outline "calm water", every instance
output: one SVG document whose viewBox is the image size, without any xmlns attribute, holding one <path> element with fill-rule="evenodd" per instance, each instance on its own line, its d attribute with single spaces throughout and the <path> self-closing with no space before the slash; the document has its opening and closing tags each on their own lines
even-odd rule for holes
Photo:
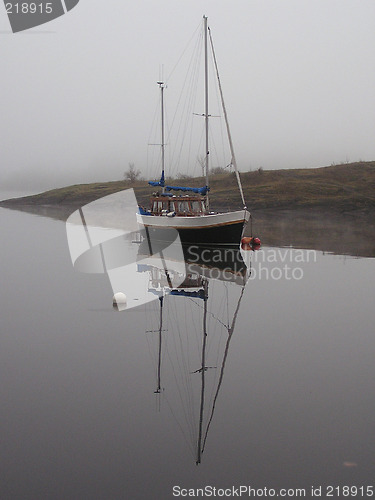
<svg viewBox="0 0 375 500">
<path fill-rule="evenodd" d="M 305 488 L 305 498 L 311 498 L 311 486 L 372 486 L 375 477 L 374 310 L 375 259 L 355 258 L 288 249 L 266 248 L 251 257 L 252 273 L 245 286 L 209 279 L 206 316 L 207 336 L 203 432 L 214 410 L 200 464 L 196 465 L 202 392 L 202 330 L 204 322 L 204 299 L 169 296 L 163 302 L 161 368 L 158 372 L 160 300 L 120 313 L 112 309 L 112 291 L 107 275 L 77 273 L 72 266 L 63 222 L 0 208 L 1 238 L 0 364 L 1 388 L 1 464 L 0 499 L 174 499 L 172 488 L 237 487 L 244 485 L 259 489 Z"/>
</svg>

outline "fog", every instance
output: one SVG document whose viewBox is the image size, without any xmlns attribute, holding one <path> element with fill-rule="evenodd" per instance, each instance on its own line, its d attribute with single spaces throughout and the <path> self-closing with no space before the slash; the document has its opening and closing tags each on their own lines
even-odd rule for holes
<svg viewBox="0 0 375 500">
<path fill-rule="evenodd" d="M 0 185 L 7 189 L 46 189 L 74 183 L 121 179 L 130 162 L 148 176 L 148 144 L 151 125 L 158 97 L 157 82 L 161 66 L 169 73 L 204 14 L 208 16 L 216 47 L 225 97 L 240 170 L 319 167 L 337 163 L 375 159 L 375 59 L 373 53 L 375 45 L 375 2 L 371 0 L 303 0 L 163 1 L 121 2 L 117 0 L 83 0 L 66 15 L 30 31 L 13 34 L 4 8 L 0 6 L 1 114 L 0 122 L 1 142 Z"/>
</svg>

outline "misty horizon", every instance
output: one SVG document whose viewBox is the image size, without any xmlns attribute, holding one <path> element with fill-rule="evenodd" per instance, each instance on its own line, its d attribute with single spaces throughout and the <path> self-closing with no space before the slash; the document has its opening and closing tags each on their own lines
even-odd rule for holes
<svg viewBox="0 0 375 500">
<path fill-rule="evenodd" d="M 286 0 L 281 7 L 277 1 L 237 0 L 231 9 L 222 1 L 184 2 L 177 6 L 169 0 L 161 7 L 150 1 L 130 6 L 109 1 L 104 10 L 102 1 L 92 0 L 89 5 L 81 1 L 70 13 L 49 23 L 42 35 L 9 34 L 9 23 L 4 9 L 0 9 L 1 59 L 4 71 L 2 78 L 1 158 L 0 183 L 2 189 L 46 190 L 71 184 L 121 180 L 130 163 L 134 163 L 145 179 L 157 177 L 158 173 L 149 162 L 148 144 L 153 115 L 158 98 L 157 82 L 161 65 L 169 75 L 181 52 L 204 14 L 208 16 L 214 39 L 239 170 L 244 172 L 257 169 L 310 168 L 375 159 L 375 92 L 374 33 L 375 3 L 365 0 L 359 6 L 354 0 L 310 1 Z M 170 83 L 168 99 L 172 109 L 177 89 Z M 197 175 L 181 165 L 179 173 Z"/>
</svg>

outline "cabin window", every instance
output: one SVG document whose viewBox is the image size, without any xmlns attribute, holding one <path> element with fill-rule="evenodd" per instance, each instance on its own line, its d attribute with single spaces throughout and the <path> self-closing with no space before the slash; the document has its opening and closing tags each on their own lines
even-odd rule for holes
<svg viewBox="0 0 375 500">
<path fill-rule="evenodd" d="M 190 210 L 189 203 L 187 201 L 183 201 L 179 203 L 179 211 L 182 212 L 189 212 Z"/>
<path fill-rule="evenodd" d="M 151 209 L 155 212 L 161 212 L 163 208 L 163 202 L 161 201 L 154 201 L 153 205 L 153 209 Z"/>
<path fill-rule="evenodd" d="M 198 201 L 192 201 L 191 204 L 192 204 L 192 208 L 193 212 L 198 213 L 202 212 L 201 211 L 201 203 Z"/>
</svg>

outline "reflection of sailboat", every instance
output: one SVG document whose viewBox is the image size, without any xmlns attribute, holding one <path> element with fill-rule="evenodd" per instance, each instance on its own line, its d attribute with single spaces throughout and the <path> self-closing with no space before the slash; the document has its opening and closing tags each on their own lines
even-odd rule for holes
<svg viewBox="0 0 375 500">
<path fill-rule="evenodd" d="M 186 278 L 178 287 L 168 287 L 168 278 L 162 270 L 149 266 L 149 288 L 159 295 L 158 328 L 147 330 L 156 334 L 157 368 L 156 372 L 157 386 L 155 392 L 158 398 L 166 398 L 176 420 L 194 454 L 195 463 L 200 463 L 216 408 L 223 381 L 230 345 L 242 299 L 250 272 L 242 258 L 241 252 L 236 259 L 231 259 L 231 265 L 225 266 L 225 271 L 207 262 L 195 262 L 192 268 L 188 262 Z M 195 309 L 192 314 L 188 313 L 186 320 L 181 317 L 181 312 L 189 304 Z M 171 325 L 166 320 L 166 315 L 169 307 L 176 310 Z M 172 384 L 178 385 L 173 404 L 169 398 L 169 392 L 173 393 Z M 217 294 L 219 286 L 228 293 L 224 301 Z M 222 320 L 218 315 L 218 311 L 225 311 L 228 319 Z M 176 400 L 182 409 L 182 414 L 176 410 Z M 188 393 L 186 402 L 182 399 L 184 390 Z M 200 333 L 194 332 L 193 322 L 198 328 Z M 187 434 L 183 427 L 184 424 L 190 428 Z M 201 315 L 197 324 L 197 310 Z M 224 249 L 219 250 L 225 255 Z M 178 415 L 183 422 L 178 421 Z M 229 304 L 232 310 L 230 315 Z M 193 359 L 188 359 L 191 354 Z"/>
<path fill-rule="evenodd" d="M 171 374 L 176 381 L 179 367 L 190 391 L 189 400 L 192 425 L 191 439 L 195 463 L 200 463 L 217 403 L 237 316 L 249 274 L 249 265 L 243 257 L 252 255 L 238 248 L 216 247 L 182 246 L 176 230 L 169 228 L 167 242 L 155 239 L 147 227 L 135 234 L 134 208 L 135 204 L 134 192 L 128 190 L 96 201 L 83 207 L 72 214 L 67 222 L 67 232 L 72 262 L 77 269 L 86 272 L 104 272 L 108 274 L 115 296 L 121 291 L 126 291 L 126 303 L 118 310 L 158 302 L 159 328 L 155 330 L 155 322 L 152 330 L 157 332 L 157 384 L 155 392 L 159 399 L 172 392 L 170 384 Z M 163 353 L 167 353 L 172 365 L 176 356 L 169 348 L 165 333 L 168 332 L 168 324 L 165 320 L 166 304 L 169 310 L 175 308 L 175 316 L 170 331 L 184 358 L 180 367 L 172 366 L 169 372 L 163 360 Z M 113 209 L 114 199 L 120 208 L 127 207 L 124 213 L 130 216 L 122 219 L 122 228 L 118 229 L 116 213 Z M 178 307 L 189 304 L 195 310 L 184 317 Z M 193 339 L 197 346 L 194 358 L 189 362 L 187 358 L 192 354 Z M 224 295 L 219 301 L 217 286 L 223 287 Z M 221 339 L 212 327 L 213 322 L 222 332 Z M 198 403 L 194 409 L 193 393 L 198 396 Z M 185 345 L 181 334 L 186 327 Z M 227 319 L 219 319 L 222 312 L 226 313 Z M 239 296 L 234 299 L 233 291 L 239 292 Z"/>
</svg>

